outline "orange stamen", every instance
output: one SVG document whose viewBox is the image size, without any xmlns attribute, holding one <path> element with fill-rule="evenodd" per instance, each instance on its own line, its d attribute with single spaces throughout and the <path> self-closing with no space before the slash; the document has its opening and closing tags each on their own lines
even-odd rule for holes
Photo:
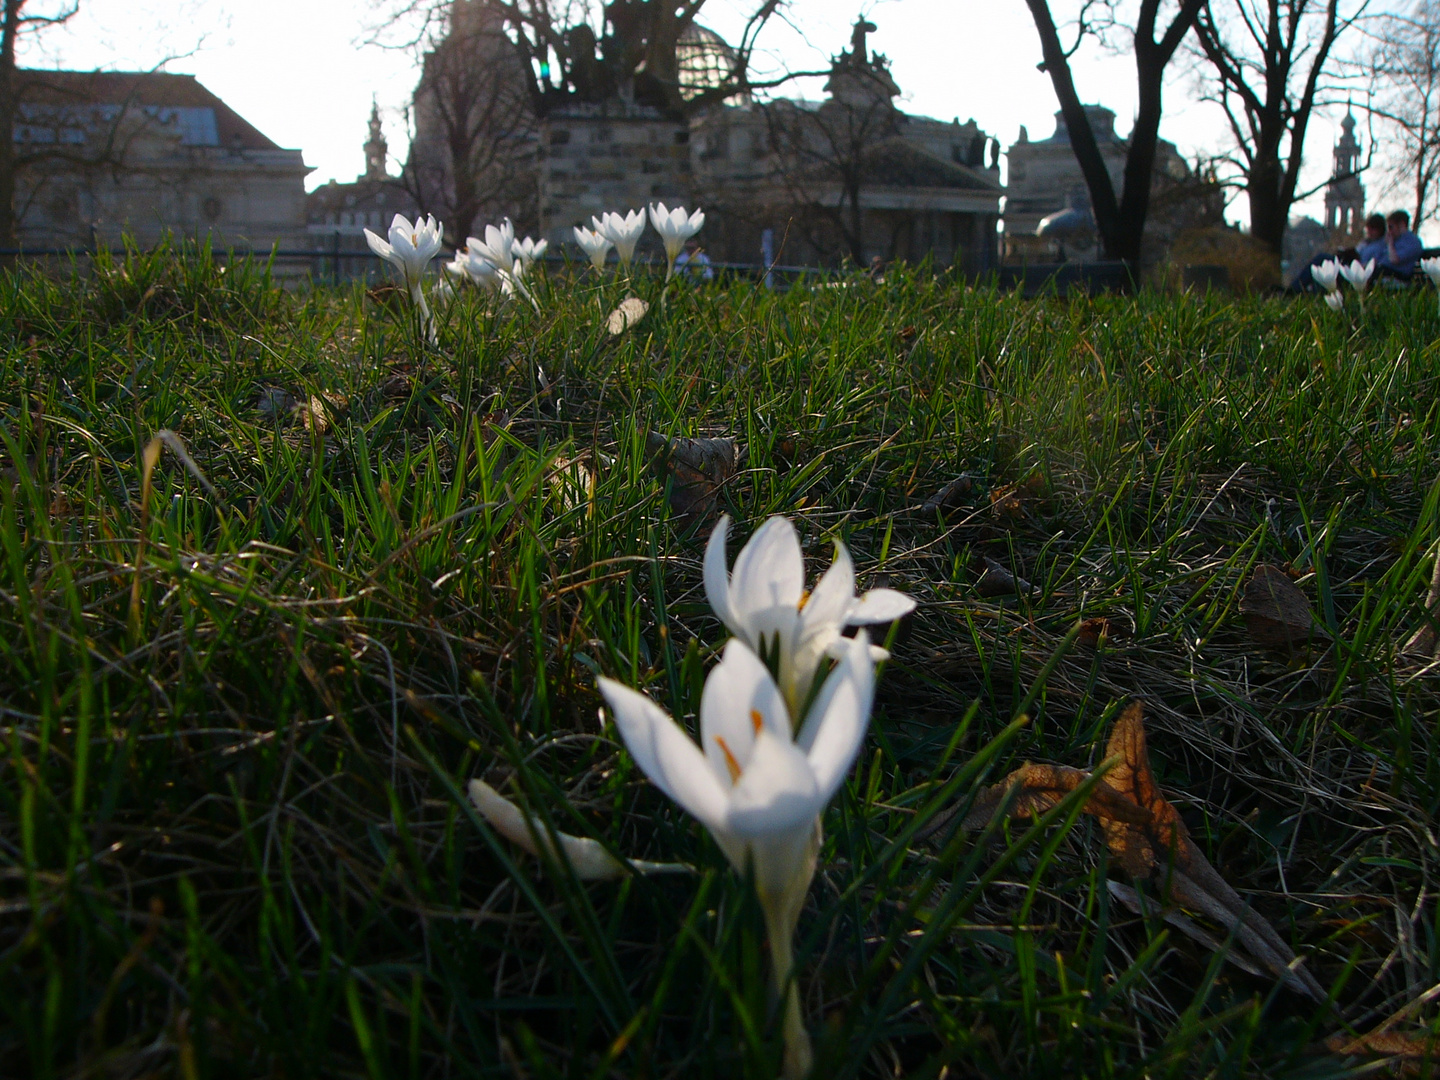
<svg viewBox="0 0 1440 1080">
<path fill-rule="evenodd" d="M 761 713 L 757 710 L 751 710 L 750 716 L 755 736 L 761 732 L 763 725 L 763 718 Z"/>
<path fill-rule="evenodd" d="M 716 736 L 715 741 L 724 755 L 732 783 L 738 782 L 742 772 L 740 765 L 727 745 L 723 737 Z"/>
</svg>

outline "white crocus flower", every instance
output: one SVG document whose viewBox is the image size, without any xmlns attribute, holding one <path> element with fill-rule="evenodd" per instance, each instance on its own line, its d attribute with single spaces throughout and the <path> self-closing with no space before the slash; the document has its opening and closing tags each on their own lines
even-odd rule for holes
<svg viewBox="0 0 1440 1080">
<path fill-rule="evenodd" d="M 474 237 L 467 238 L 467 249 L 473 256 L 486 260 L 495 267 L 496 276 L 505 294 L 515 292 L 524 297 L 539 311 L 538 305 L 521 279 L 524 268 L 523 262 L 516 259 L 513 223 L 507 217 L 500 226 L 486 225 L 484 242 Z"/>
<path fill-rule="evenodd" d="M 1312 276 L 1314 281 L 1323 287 L 1327 293 L 1334 293 L 1338 287 L 1338 280 L 1341 273 L 1341 265 L 1337 260 L 1329 259 L 1312 268 Z"/>
<path fill-rule="evenodd" d="M 636 246 L 644 231 L 646 219 L 644 211 L 631 209 L 623 219 L 618 213 L 607 212 L 599 219 L 592 216 L 592 222 L 597 232 L 606 237 L 615 247 L 621 267 L 627 267 L 633 259 Z"/>
<path fill-rule="evenodd" d="M 374 253 L 400 270 L 413 301 L 419 310 L 431 340 L 435 340 L 436 328 L 423 294 L 421 283 L 431 260 L 438 252 L 442 243 L 443 227 L 430 215 L 412 223 L 402 215 L 396 214 L 392 220 L 387 241 L 368 229 L 364 230 L 368 244 Z"/>
<path fill-rule="evenodd" d="M 1324 299 L 1327 305 L 1334 311 L 1338 312 L 1342 310 L 1344 305 L 1344 294 L 1337 290 L 1326 292 Z"/>
<path fill-rule="evenodd" d="M 873 698 L 874 667 L 863 631 L 846 643 L 797 736 L 784 697 L 762 661 L 742 642 L 732 639 L 705 683 L 700 709 L 700 746 L 648 697 L 604 677 L 598 681 L 626 747 L 648 779 L 705 825 L 737 872 L 751 872 L 763 911 L 774 964 L 775 989 L 784 991 L 785 1076 L 798 1078 L 810 1071 L 811 1051 L 791 976 L 793 935 L 815 869 L 821 835 L 820 816 L 844 780 L 863 742 Z"/>
<path fill-rule="evenodd" d="M 548 241 L 544 239 L 537 241 L 528 236 L 513 242 L 512 249 L 514 255 L 520 267 L 527 268 L 542 256 L 548 247 Z"/>
<path fill-rule="evenodd" d="M 388 241 L 368 229 L 364 230 L 369 245 L 374 253 L 401 270 L 407 286 L 415 290 L 426 271 L 431 260 L 438 252 L 442 243 L 442 228 L 431 215 L 412 223 L 402 215 L 396 214 L 389 229 Z"/>
<path fill-rule="evenodd" d="M 668 262 L 667 271 L 667 281 L 673 274 L 674 264 L 686 241 L 696 234 L 703 226 L 705 218 L 703 210 L 697 210 L 687 217 L 684 208 L 679 206 L 669 211 L 662 201 L 649 207 L 650 221 L 661 236 L 665 247 Z"/>
<path fill-rule="evenodd" d="M 467 249 L 490 262 L 506 274 L 511 274 L 515 259 L 515 241 L 513 223 L 507 217 L 500 226 L 486 225 L 484 242 L 474 237 L 467 238 Z"/>
<path fill-rule="evenodd" d="M 468 246 L 456 251 L 455 258 L 444 267 L 448 273 L 460 278 L 467 279 L 486 291 L 493 291 L 499 283 L 499 274 L 494 264 L 475 252 Z"/>
<path fill-rule="evenodd" d="M 685 872 L 691 869 L 680 863 L 658 863 L 635 860 L 627 864 L 616 858 L 598 841 L 557 831 L 552 835 L 538 818 L 525 813 L 514 803 L 480 780 L 471 780 L 469 787 L 470 799 L 478 811 L 496 832 L 538 858 L 544 857 L 559 864 L 562 853 L 579 879 L 586 880 L 620 879 L 633 869 L 641 873 Z"/>
<path fill-rule="evenodd" d="M 1437 290 L 1440 290 L 1440 257 L 1432 257 L 1420 260 L 1419 267 L 1428 277 Z"/>
<path fill-rule="evenodd" d="M 881 587 L 856 597 L 853 564 L 845 546 L 837 541 L 834 561 L 810 594 L 806 594 L 803 557 L 796 531 L 788 519 L 776 516 L 768 519 L 739 553 L 732 574 L 726 571 L 726 542 L 730 518 L 722 516 L 709 541 L 703 566 L 706 597 L 722 623 L 772 666 L 791 712 L 798 720 L 824 657 L 849 643 L 840 635 L 844 627 L 892 622 L 914 610 L 915 600 L 897 591 Z M 882 659 L 888 654 L 876 647 L 875 658 Z"/>
<path fill-rule="evenodd" d="M 1361 264 L 1358 259 L 1354 260 L 1347 266 L 1341 266 L 1341 272 L 1345 279 L 1358 291 L 1363 293 L 1374 271 L 1376 263 L 1373 257 L 1367 263 Z"/>
<path fill-rule="evenodd" d="M 587 229 L 582 226 L 575 226 L 574 231 L 575 238 L 577 243 L 587 255 L 593 267 L 599 272 L 603 273 L 605 261 L 610 249 L 614 246 L 612 241 L 601 232 Z"/>
</svg>

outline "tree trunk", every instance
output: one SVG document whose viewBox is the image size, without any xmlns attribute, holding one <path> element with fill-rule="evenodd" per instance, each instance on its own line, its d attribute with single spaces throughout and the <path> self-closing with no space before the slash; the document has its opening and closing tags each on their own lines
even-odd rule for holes
<svg viewBox="0 0 1440 1080">
<path fill-rule="evenodd" d="M 1119 258 L 1119 208 L 1109 174 L 1074 84 L 1068 62 L 1046 0 L 1026 0 L 1041 40 L 1044 69 L 1048 72 L 1068 130 L 1070 143 L 1089 191 L 1092 209 L 1103 252 L 1110 258 Z"/>
<path fill-rule="evenodd" d="M 1123 193 L 1116 225 L 1112 256 L 1125 262 L 1130 268 L 1132 278 L 1136 277 L 1140 263 L 1158 141 L 1158 129 L 1162 114 L 1162 83 L 1164 60 L 1153 56 L 1155 47 L 1137 42 L 1136 49 L 1138 93 L 1138 110 L 1132 129 L 1124 174 Z"/>
<path fill-rule="evenodd" d="M 1157 41 L 1155 33 L 1160 0 L 1142 0 L 1135 27 L 1133 48 L 1136 59 L 1139 100 L 1137 114 L 1129 142 L 1124 173 L 1123 200 L 1117 198 L 1111 178 L 1080 99 L 1047 0 L 1026 0 L 1041 40 L 1044 70 L 1048 71 L 1068 129 L 1071 146 L 1090 192 L 1092 209 L 1104 256 L 1126 263 L 1132 283 L 1137 281 L 1162 111 L 1163 71 L 1180 43 L 1194 25 L 1204 0 L 1184 0 L 1163 35 Z"/>
<path fill-rule="evenodd" d="M 16 243 L 15 200 L 16 186 L 16 158 L 14 142 L 14 133 L 17 108 L 16 39 L 23 0 L 4 0 L 3 22 L 0 26 L 0 247 L 13 247 Z"/>
<path fill-rule="evenodd" d="M 863 268 L 865 264 L 863 244 L 863 212 L 860 199 L 861 195 L 859 181 L 849 184 L 846 197 L 849 204 L 850 227 L 846 238 L 853 258 L 858 266 Z"/>
<path fill-rule="evenodd" d="M 1257 156 L 1251 168 L 1246 187 L 1251 219 L 1251 236 L 1277 257 L 1281 254 L 1284 234 L 1287 226 L 1289 202 L 1283 198 L 1281 171 L 1278 154 L 1272 151 Z"/>
</svg>

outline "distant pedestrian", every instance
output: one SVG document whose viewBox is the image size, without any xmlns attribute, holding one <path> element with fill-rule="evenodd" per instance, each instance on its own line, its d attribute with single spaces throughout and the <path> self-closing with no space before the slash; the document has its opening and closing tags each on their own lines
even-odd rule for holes
<svg viewBox="0 0 1440 1080">
<path fill-rule="evenodd" d="M 714 272 L 711 262 L 695 239 L 686 240 L 685 247 L 675 260 L 675 273 L 697 284 L 714 280 Z"/>
</svg>

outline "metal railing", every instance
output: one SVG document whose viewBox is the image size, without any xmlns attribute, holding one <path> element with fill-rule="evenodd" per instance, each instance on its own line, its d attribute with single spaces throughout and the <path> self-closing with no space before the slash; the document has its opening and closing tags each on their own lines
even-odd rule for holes
<svg viewBox="0 0 1440 1080">
<path fill-rule="evenodd" d="M 251 259 L 261 263 L 307 263 L 312 280 L 339 285 L 342 281 L 383 279 L 384 263 L 369 249 L 345 249 L 334 246 L 328 248 L 257 248 L 251 249 L 213 248 L 209 257 L 219 260 Z M 771 265 L 716 261 L 709 264 L 716 277 L 748 278 L 759 281 L 770 277 L 777 287 L 784 287 L 808 276 L 832 276 L 840 272 L 818 267 L 795 265 Z M 91 259 L 103 253 L 118 260 L 125 257 L 127 248 L 95 247 L 0 247 L 0 259 Z M 583 268 L 587 265 L 585 259 L 572 259 L 557 253 L 544 256 L 541 261 L 549 266 Z M 636 264 L 654 269 L 663 268 L 663 261 L 637 258 Z M 449 255 L 437 255 L 433 261 L 445 262 Z"/>
</svg>

